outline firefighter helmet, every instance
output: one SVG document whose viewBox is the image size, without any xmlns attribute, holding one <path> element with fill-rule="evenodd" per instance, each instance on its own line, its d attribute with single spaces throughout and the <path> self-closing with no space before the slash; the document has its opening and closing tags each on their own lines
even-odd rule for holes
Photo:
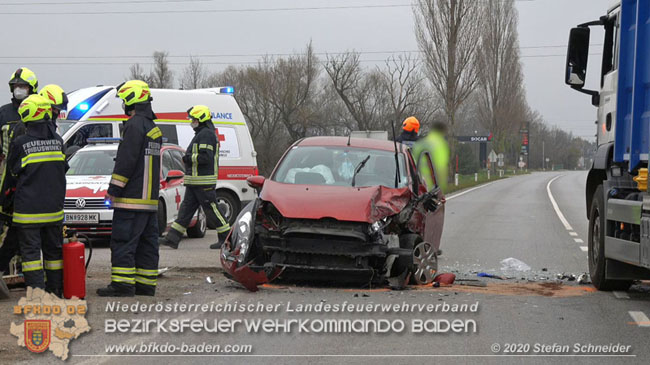
<svg viewBox="0 0 650 365">
<path fill-rule="evenodd" d="M 403 130 L 408 132 L 415 131 L 415 133 L 419 133 L 420 125 L 420 124 L 417 118 L 413 116 L 412 116 L 405 119 L 402 125 Z"/>
<path fill-rule="evenodd" d="M 211 113 L 208 107 L 204 105 L 197 105 L 192 107 L 187 111 L 189 118 L 194 119 L 196 119 L 198 122 L 203 123 L 211 120 Z"/>
<path fill-rule="evenodd" d="M 23 100 L 18 109 L 18 112 L 23 122 L 27 123 L 30 122 L 35 122 L 43 120 L 50 120 L 52 117 L 52 111 L 51 104 L 49 100 L 37 94 L 33 94 Z"/>
<path fill-rule="evenodd" d="M 117 88 L 117 96 L 123 100 L 125 106 L 130 106 L 139 103 L 151 102 L 150 89 L 147 83 L 143 81 L 139 80 L 131 80 L 121 84 Z"/>
<path fill-rule="evenodd" d="M 39 95 L 47 99 L 51 102 L 53 108 L 60 110 L 67 110 L 68 99 L 66 94 L 63 89 L 59 86 L 54 84 L 50 84 L 45 86 L 40 90 Z"/>
<path fill-rule="evenodd" d="M 10 91 L 13 92 L 15 85 L 26 85 L 30 87 L 30 93 L 33 94 L 37 93 L 38 85 L 38 80 L 34 72 L 24 66 L 15 71 L 12 75 L 9 81 Z"/>
</svg>

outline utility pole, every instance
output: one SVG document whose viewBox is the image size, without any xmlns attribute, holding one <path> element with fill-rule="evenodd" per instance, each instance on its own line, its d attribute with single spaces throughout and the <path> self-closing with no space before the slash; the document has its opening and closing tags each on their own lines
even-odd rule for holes
<svg viewBox="0 0 650 365">
<path fill-rule="evenodd" d="M 545 141 L 542 141 L 543 151 L 543 169 L 545 172 Z"/>
</svg>

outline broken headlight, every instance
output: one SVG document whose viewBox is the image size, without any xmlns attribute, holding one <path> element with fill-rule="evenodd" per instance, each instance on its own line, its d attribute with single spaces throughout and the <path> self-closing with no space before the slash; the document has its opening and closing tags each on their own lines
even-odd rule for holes
<svg viewBox="0 0 650 365">
<path fill-rule="evenodd" d="M 251 236 L 252 230 L 251 226 L 252 220 L 252 215 L 250 211 L 247 211 L 237 220 L 235 229 L 237 232 L 237 236 L 235 244 L 235 247 L 239 247 L 239 251 L 237 259 L 240 264 L 244 263 L 248 250 L 249 250 L 252 237 Z"/>
<path fill-rule="evenodd" d="M 389 225 L 391 221 L 390 217 L 386 217 L 373 223 L 368 226 L 368 232 L 371 237 L 383 234 L 383 229 Z"/>
</svg>

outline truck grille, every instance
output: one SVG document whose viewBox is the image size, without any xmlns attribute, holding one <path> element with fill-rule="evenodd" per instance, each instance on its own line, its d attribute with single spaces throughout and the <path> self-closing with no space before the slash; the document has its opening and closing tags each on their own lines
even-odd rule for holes
<svg viewBox="0 0 650 365">
<path fill-rule="evenodd" d="M 64 209 L 109 209 L 104 203 L 104 198 L 66 198 L 64 202 Z"/>
</svg>

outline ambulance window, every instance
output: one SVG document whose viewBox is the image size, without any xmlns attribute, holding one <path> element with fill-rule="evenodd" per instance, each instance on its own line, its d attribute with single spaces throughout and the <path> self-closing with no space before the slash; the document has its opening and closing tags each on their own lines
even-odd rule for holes
<svg viewBox="0 0 650 365">
<path fill-rule="evenodd" d="M 178 144 L 178 137 L 175 125 L 167 125 L 158 123 L 157 125 L 162 132 L 166 143 Z"/>
<path fill-rule="evenodd" d="M 185 172 L 185 166 L 182 159 L 183 155 L 183 152 L 179 150 L 173 149 L 169 151 L 171 151 L 173 160 L 172 164 L 172 168 L 176 170 L 179 170 Z"/>
<path fill-rule="evenodd" d="M 111 137 L 113 136 L 112 129 L 112 124 L 90 124 L 82 127 L 68 140 L 66 144 L 66 148 L 69 149 L 74 146 L 78 149 L 87 145 L 87 138 Z"/>
</svg>

